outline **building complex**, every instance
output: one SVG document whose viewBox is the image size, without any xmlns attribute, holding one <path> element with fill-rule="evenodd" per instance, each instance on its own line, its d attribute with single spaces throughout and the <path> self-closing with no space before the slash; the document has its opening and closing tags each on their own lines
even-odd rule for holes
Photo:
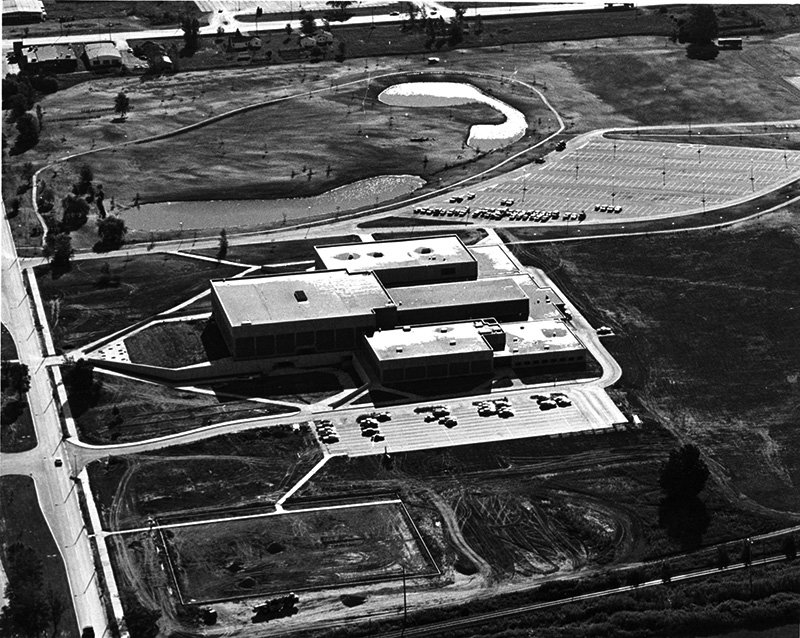
<svg viewBox="0 0 800 638">
<path fill-rule="evenodd" d="M 457 376 L 486 375 L 501 366 L 530 370 L 585 366 L 586 348 L 568 327 L 570 317 L 561 299 L 551 289 L 539 286 L 529 274 L 521 272 L 502 246 L 468 249 L 457 236 L 438 237 L 316 247 L 316 270 L 304 272 L 211 281 L 212 314 L 234 359 L 289 357 L 336 352 L 357 352 L 383 382 L 388 383 Z"/>
</svg>

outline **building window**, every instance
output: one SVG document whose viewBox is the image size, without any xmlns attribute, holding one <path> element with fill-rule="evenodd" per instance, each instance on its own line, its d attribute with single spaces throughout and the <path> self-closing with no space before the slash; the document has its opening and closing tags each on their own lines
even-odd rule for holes
<svg viewBox="0 0 800 638">
<path fill-rule="evenodd" d="M 295 335 L 293 334 L 276 335 L 276 350 L 278 354 L 289 354 L 294 352 L 295 348 Z"/>
<path fill-rule="evenodd" d="M 421 379 L 425 377 L 426 371 L 425 366 L 415 366 L 407 368 L 406 373 L 406 379 L 412 380 L 413 379 Z"/>
<path fill-rule="evenodd" d="M 427 376 L 430 378 L 435 378 L 444 377 L 448 375 L 448 368 L 447 364 L 435 364 L 427 366 Z"/>
</svg>

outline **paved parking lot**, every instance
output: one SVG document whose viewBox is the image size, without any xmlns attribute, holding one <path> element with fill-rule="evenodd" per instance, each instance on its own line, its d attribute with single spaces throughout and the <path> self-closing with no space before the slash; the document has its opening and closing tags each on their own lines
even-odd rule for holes
<svg viewBox="0 0 800 638">
<path fill-rule="evenodd" d="M 587 213 L 587 222 L 607 220 L 638 219 L 718 206 L 763 190 L 792 177 L 800 177 L 800 152 L 769 149 L 615 140 L 594 136 L 568 145 L 565 151 L 549 153 L 545 164 L 532 164 L 505 175 L 464 190 L 475 192 L 475 198 L 460 204 L 448 204 L 449 195 L 435 198 L 424 205 L 447 207 L 468 204 L 473 212 L 480 207 L 502 208 L 500 202 L 507 198 L 514 198 L 513 209 L 544 209 Z M 594 212 L 595 204 L 622 206 L 621 214 Z M 532 221 L 511 223 L 536 224 Z"/>
<path fill-rule="evenodd" d="M 425 414 L 414 413 L 412 407 L 405 406 L 387 409 L 393 417 L 390 421 L 380 424 L 380 432 L 386 439 L 381 442 L 374 442 L 362 436 L 356 417 L 371 410 L 355 411 L 349 409 L 346 414 L 331 416 L 341 441 L 327 446 L 330 453 L 355 456 L 416 450 L 462 445 L 610 428 L 613 424 L 626 420 L 602 389 L 593 387 L 572 390 L 559 388 L 574 402 L 572 406 L 542 411 L 536 402 L 528 397 L 532 394 L 549 394 L 553 389 L 525 389 L 525 391 L 493 396 L 507 396 L 515 416 L 503 419 L 497 416 L 481 417 L 472 403 L 480 398 L 458 399 L 454 401 L 441 401 L 424 405 L 447 405 L 459 425 L 449 429 L 437 422 L 425 422 Z"/>
</svg>

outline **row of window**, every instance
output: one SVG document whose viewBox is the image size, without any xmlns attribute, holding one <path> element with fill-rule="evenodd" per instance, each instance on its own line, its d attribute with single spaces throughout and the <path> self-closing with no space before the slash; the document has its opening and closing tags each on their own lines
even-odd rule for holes
<svg viewBox="0 0 800 638">
<path fill-rule="evenodd" d="M 557 364 L 582 362 L 586 360 L 584 355 L 576 355 L 574 356 L 567 356 L 547 358 L 535 359 L 522 358 L 516 357 L 511 359 L 511 365 L 515 367 L 522 367 L 548 365 Z"/>
<path fill-rule="evenodd" d="M 385 370 L 382 375 L 384 382 L 410 381 L 433 378 L 456 377 L 472 375 L 487 374 L 493 371 L 493 363 L 491 359 L 436 364 L 412 366 L 406 368 Z"/>
<path fill-rule="evenodd" d="M 355 346 L 357 337 L 356 330 L 352 328 L 333 330 L 324 330 L 274 335 L 265 335 L 254 337 L 240 337 L 235 340 L 236 357 L 249 357 L 283 355 L 345 350 L 352 350 Z"/>
</svg>

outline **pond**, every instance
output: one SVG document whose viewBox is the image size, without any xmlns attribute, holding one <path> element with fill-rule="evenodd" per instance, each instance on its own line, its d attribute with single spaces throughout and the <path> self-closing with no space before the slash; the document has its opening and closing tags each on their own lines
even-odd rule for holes
<svg viewBox="0 0 800 638">
<path fill-rule="evenodd" d="M 523 137 L 527 129 L 527 122 L 524 114 L 507 104 L 482 92 L 473 85 L 454 82 L 411 82 L 393 85 L 382 91 L 378 98 L 382 103 L 392 106 L 421 107 L 442 107 L 475 102 L 484 103 L 499 111 L 507 118 L 502 124 L 477 124 L 472 126 L 466 143 L 471 147 L 485 152 L 505 147 Z"/>
<path fill-rule="evenodd" d="M 351 183 L 312 197 L 277 199 L 186 201 L 145 204 L 119 212 L 129 229 L 144 231 L 187 230 L 213 228 L 250 226 L 281 223 L 290 224 L 347 211 L 364 206 L 374 205 L 410 194 L 425 184 L 425 179 L 411 175 L 388 175 L 370 178 Z"/>
</svg>

